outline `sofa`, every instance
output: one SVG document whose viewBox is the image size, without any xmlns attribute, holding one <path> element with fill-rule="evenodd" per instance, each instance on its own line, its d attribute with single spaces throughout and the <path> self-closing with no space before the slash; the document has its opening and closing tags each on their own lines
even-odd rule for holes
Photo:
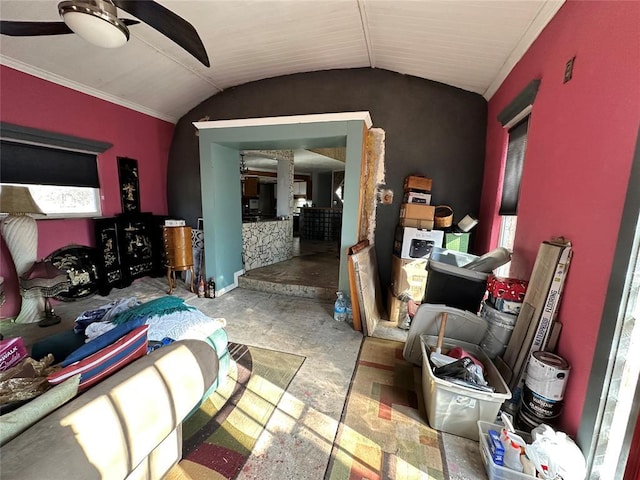
<svg viewBox="0 0 640 480">
<path fill-rule="evenodd" d="M 45 416 L 3 446 L 0 473 L 2 479 L 119 479 L 160 479 L 180 460 L 182 452 L 181 424 L 217 386 L 221 374 L 220 361 L 229 362 L 224 329 L 220 329 L 214 336 L 225 345 L 216 351 L 215 338 L 180 340 L 152 351 L 88 389 L 66 404 Z"/>
</svg>

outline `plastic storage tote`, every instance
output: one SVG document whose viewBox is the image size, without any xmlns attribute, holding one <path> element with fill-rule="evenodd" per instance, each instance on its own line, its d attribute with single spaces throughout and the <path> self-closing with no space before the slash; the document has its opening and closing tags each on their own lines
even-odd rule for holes
<svg viewBox="0 0 640 480">
<path fill-rule="evenodd" d="M 473 344 L 479 345 L 485 334 L 488 324 L 487 320 L 473 313 L 444 305 L 421 304 L 412 320 L 403 351 L 403 357 L 408 361 L 418 365 L 422 365 L 422 352 L 420 344 L 420 335 L 427 335 L 437 336 L 439 331 L 442 313 L 447 313 L 447 319 L 444 336 Z"/>
<path fill-rule="evenodd" d="M 495 464 L 491 456 L 487 440 L 488 432 L 491 428 L 499 432 L 503 427 L 499 425 L 488 422 L 478 421 L 477 426 L 479 437 L 479 449 L 489 480 L 530 480 L 538 478 Z M 527 443 L 531 443 L 531 438 L 529 434 L 520 431 L 516 431 Z"/>
<path fill-rule="evenodd" d="M 492 362 L 480 347 L 476 345 L 444 337 L 442 353 L 458 345 L 479 360 L 485 366 L 485 377 L 490 385 L 496 390 L 492 393 L 480 391 L 472 388 L 458 385 L 435 376 L 430 365 L 428 354 L 430 347 L 436 347 L 438 336 L 422 335 L 421 340 L 422 358 L 422 386 L 428 420 L 432 428 L 478 441 L 478 420 L 494 422 L 499 412 L 503 402 L 511 398 L 511 393 L 505 382 Z"/>
<path fill-rule="evenodd" d="M 480 303 L 485 293 L 488 273 L 479 272 L 462 268 L 479 257 L 461 252 L 434 247 L 427 265 L 428 276 L 424 299 L 425 303 L 446 305 L 475 313 L 479 310 Z"/>
</svg>

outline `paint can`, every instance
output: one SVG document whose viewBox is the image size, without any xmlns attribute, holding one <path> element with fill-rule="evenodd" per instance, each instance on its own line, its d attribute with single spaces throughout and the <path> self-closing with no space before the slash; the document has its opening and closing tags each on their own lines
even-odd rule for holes
<svg viewBox="0 0 640 480">
<path fill-rule="evenodd" d="M 528 410 L 524 408 L 520 408 L 517 413 L 515 425 L 517 429 L 530 433 L 534 428 L 545 422 L 547 424 L 552 423 L 548 420 L 541 419 L 535 415 L 531 414 Z"/>
<path fill-rule="evenodd" d="M 563 404 L 563 398 L 570 367 L 567 361 L 563 358 L 550 352 L 538 351 L 532 353 L 528 364 L 523 393 L 523 408 L 530 414 L 544 421 L 555 419 L 560 415 Z"/>
</svg>

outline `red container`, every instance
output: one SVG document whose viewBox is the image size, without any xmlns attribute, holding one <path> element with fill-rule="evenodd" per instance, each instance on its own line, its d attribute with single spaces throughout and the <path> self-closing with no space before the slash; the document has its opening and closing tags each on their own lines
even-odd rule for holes
<svg viewBox="0 0 640 480">
<path fill-rule="evenodd" d="M 489 275 L 487 281 L 487 291 L 493 298 L 506 300 L 521 303 L 524 299 L 528 283 L 527 281 L 513 278 L 507 278 L 497 277 L 493 275 Z"/>
</svg>

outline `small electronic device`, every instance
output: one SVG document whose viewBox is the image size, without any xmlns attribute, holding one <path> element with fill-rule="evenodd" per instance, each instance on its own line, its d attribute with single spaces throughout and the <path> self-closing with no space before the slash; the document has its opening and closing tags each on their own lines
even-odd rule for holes
<svg viewBox="0 0 640 480">
<path fill-rule="evenodd" d="M 433 241 L 421 239 L 415 239 L 415 238 L 411 240 L 409 255 L 412 258 L 423 258 L 430 255 L 434 245 Z"/>
</svg>

